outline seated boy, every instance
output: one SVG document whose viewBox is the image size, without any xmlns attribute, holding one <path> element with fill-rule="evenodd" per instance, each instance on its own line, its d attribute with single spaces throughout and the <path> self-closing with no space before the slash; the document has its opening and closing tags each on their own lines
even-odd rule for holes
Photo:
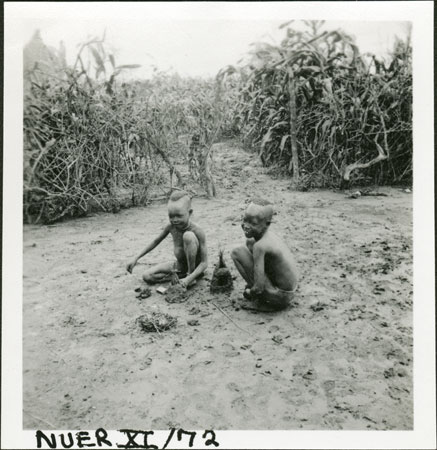
<svg viewBox="0 0 437 450">
<path fill-rule="evenodd" d="M 273 206 L 265 200 L 258 200 L 249 204 L 244 214 L 242 226 L 246 239 L 246 245 L 233 249 L 231 256 L 239 272 L 247 284 L 244 296 L 247 300 L 252 300 L 254 309 L 266 311 L 280 310 L 286 308 L 289 304 L 297 287 L 297 271 L 295 261 L 293 256 L 285 243 L 271 231 L 269 227 L 273 216 Z"/>
<path fill-rule="evenodd" d="M 183 191 L 176 191 L 171 194 L 168 204 L 168 208 L 169 222 L 157 237 L 136 257 L 127 265 L 126 270 L 131 273 L 139 259 L 150 252 L 170 234 L 173 238 L 174 250 L 176 261 L 171 261 L 159 264 L 147 270 L 143 276 L 144 281 L 151 283 L 156 283 L 162 281 L 167 281 L 173 270 L 177 272 L 181 283 L 185 288 L 195 283 L 197 278 L 203 274 L 207 267 L 207 252 L 205 234 L 200 227 L 190 220 L 193 211 L 191 207 L 191 199 L 187 193 Z"/>
</svg>

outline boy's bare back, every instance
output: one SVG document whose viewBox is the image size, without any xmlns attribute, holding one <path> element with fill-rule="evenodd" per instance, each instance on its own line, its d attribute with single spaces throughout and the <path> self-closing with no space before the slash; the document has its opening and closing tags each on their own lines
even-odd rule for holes
<svg viewBox="0 0 437 450">
<path fill-rule="evenodd" d="M 252 243 L 249 248 L 253 254 L 259 256 L 264 255 L 264 264 L 265 272 L 273 286 L 286 291 L 295 289 L 297 282 L 297 271 L 295 259 L 285 242 L 268 229 L 259 241 Z M 254 256 L 256 266 L 257 257 Z"/>
</svg>

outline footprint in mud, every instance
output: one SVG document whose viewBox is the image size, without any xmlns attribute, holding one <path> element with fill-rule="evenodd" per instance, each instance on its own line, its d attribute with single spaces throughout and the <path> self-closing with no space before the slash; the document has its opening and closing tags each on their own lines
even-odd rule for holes
<svg viewBox="0 0 437 450">
<path fill-rule="evenodd" d="M 231 408 L 240 416 L 244 419 L 247 420 L 251 420 L 255 417 L 254 416 L 250 409 L 247 405 L 244 397 L 240 396 L 235 399 L 231 402 Z"/>
<path fill-rule="evenodd" d="M 401 349 L 391 349 L 386 355 L 387 359 L 390 360 L 394 360 L 399 362 L 399 364 L 407 366 L 410 364 L 411 360 L 407 355 L 406 352 Z"/>
<path fill-rule="evenodd" d="M 317 378 L 314 369 L 309 369 L 307 372 L 302 375 L 302 379 L 303 378 L 307 380 L 315 380 Z"/>
<path fill-rule="evenodd" d="M 283 343 L 283 339 L 282 335 L 278 334 L 272 337 L 272 340 L 277 344 L 281 344 Z"/>
<path fill-rule="evenodd" d="M 280 392 L 280 393 L 282 397 L 286 400 L 287 400 L 288 404 L 292 405 L 296 407 L 299 407 L 303 405 L 307 405 L 308 400 L 307 399 L 307 394 L 306 390 L 299 387 L 300 388 L 287 387 L 286 391 Z"/>
<path fill-rule="evenodd" d="M 388 379 L 391 378 L 399 377 L 403 378 L 407 376 L 408 376 L 408 374 L 406 370 L 401 366 L 397 364 L 396 364 L 392 367 L 391 367 L 383 372 L 384 378 Z"/>
<path fill-rule="evenodd" d="M 200 314 L 201 310 L 197 307 L 195 307 L 195 306 L 191 308 L 188 313 L 189 315 L 193 315 Z"/>
<path fill-rule="evenodd" d="M 159 418 L 154 418 L 151 423 L 151 427 L 154 429 L 166 429 L 167 427 L 167 419 L 161 418 L 163 417 L 157 417 Z"/>
<path fill-rule="evenodd" d="M 63 403 L 59 412 L 59 415 L 61 419 L 66 421 L 69 422 L 73 419 L 77 419 L 79 412 L 73 405 L 71 397 L 67 394 L 67 396 L 65 396 L 66 401 Z"/>
<path fill-rule="evenodd" d="M 191 326 L 199 326 L 200 324 L 199 320 L 195 319 L 191 319 L 187 321 L 187 324 Z"/>
<path fill-rule="evenodd" d="M 83 419 L 92 412 L 92 406 L 89 406 L 81 410 L 77 416 L 77 418 L 82 419 Z"/>
<path fill-rule="evenodd" d="M 227 343 L 223 343 L 222 346 L 225 351 L 234 351 L 236 347 L 231 344 Z"/>
<path fill-rule="evenodd" d="M 347 396 L 353 395 L 354 393 L 353 389 L 351 389 L 351 383 L 344 381 L 332 380 L 328 380 L 322 383 L 322 387 L 326 395 L 331 401 L 340 398 L 344 398 Z"/>
<path fill-rule="evenodd" d="M 151 365 L 153 361 L 152 358 L 148 357 L 146 358 L 145 358 L 141 364 L 139 369 L 141 370 L 145 370 L 147 368 Z"/>
<path fill-rule="evenodd" d="M 384 378 L 389 379 L 387 378 L 391 378 L 395 376 L 394 368 L 392 367 L 384 371 Z"/>
<path fill-rule="evenodd" d="M 62 322 L 63 327 L 64 326 L 68 326 L 79 327 L 86 325 L 86 321 L 84 319 L 76 317 L 71 316 L 67 316 Z"/>
<path fill-rule="evenodd" d="M 334 405 L 334 409 L 340 412 L 351 414 L 353 418 L 358 419 L 359 417 L 358 411 L 351 405 L 348 403 L 343 401 L 339 401 L 338 403 Z"/>
<path fill-rule="evenodd" d="M 339 430 L 343 429 L 341 422 L 344 420 L 340 417 L 335 416 L 332 416 L 332 413 L 328 413 L 330 414 L 325 414 L 323 417 L 323 421 L 325 425 L 327 425 L 329 429 L 334 430 Z"/>
<path fill-rule="evenodd" d="M 328 380 L 324 382 L 323 383 L 322 385 L 325 392 L 329 392 L 333 390 L 335 387 L 335 381 L 333 380 Z"/>
<path fill-rule="evenodd" d="M 237 392 L 240 392 L 240 388 L 239 387 L 236 383 L 232 382 L 231 382 L 226 385 L 227 389 Z"/>
<path fill-rule="evenodd" d="M 391 385 L 390 385 L 387 390 L 387 392 L 390 398 L 392 398 L 393 400 L 400 401 L 403 397 L 404 399 L 405 394 L 401 389 L 395 386 Z"/>
<path fill-rule="evenodd" d="M 306 380 L 307 380 L 311 381 L 316 379 L 317 377 L 315 370 L 311 366 L 307 365 L 296 365 L 294 368 L 293 372 L 293 376 L 300 377 Z"/>
<path fill-rule="evenodd" d="M 67 401 L 62 405 L 61 410 L 61 414 L 64 415 L 68 415 L 72 414 L 71 405 L 70 401 Z"/>
<path fill-rule="evenodd" d="M 240 355 L 240 351 L 236 350 L 236 349 L 232 344 L 224 343 L 223 342 L 222 346 L 225 352 L 224 355 L 226 357 L 233 357 L 238 356 Z"/>
</svg>

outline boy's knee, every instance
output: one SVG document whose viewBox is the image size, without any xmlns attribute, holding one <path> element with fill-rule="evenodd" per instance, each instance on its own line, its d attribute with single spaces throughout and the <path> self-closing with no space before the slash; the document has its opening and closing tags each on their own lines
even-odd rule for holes
<svg viewBox="0 0 437 450">
<path fill-rule="evenodd" d="M 235 262 L 235 260 L 239 260 L 241 256 L 242 252 L 243 250 L 244 252 L 244 247 L 240 247 L 242 246 L 238 247 L 235 247 L 231 252 L 231 257 Z"/>
<path fill-rule="evenodd" d="M 186 231 L 183 235 L 183 241 L 185 245 L 191 244 L 195 244 L 198 245 L 198 240 L 195 234 L 191 231 Z"/>
<path fill-rule="evenodd" d="M 147 272 L 143 274 L 143 277 L 142 277 L 145 282 L 153 282 L 155 279 L 153 275 L 154 274 L 147 273 Z"/>
</svg>

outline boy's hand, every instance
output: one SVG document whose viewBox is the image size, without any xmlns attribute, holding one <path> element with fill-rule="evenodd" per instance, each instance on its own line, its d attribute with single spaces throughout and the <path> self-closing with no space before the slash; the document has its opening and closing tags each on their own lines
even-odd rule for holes
<svg viewBox="0 0 437 450">
<path fill-rule="evenodd" d="M 186 289 L 188 288 L 189 282 L 188 277 L 186 277 L 184 278 L 179 280 L 180 285 Z"/>
<path fill-rule="evenodd" d="M 135 266 L 137 262 L 137 260 L 135 260 L 131 261 L 131 262 L 127 264 L 126 269 L 129 273 L 132 273 L 132 271 Z"/>
</svg>

